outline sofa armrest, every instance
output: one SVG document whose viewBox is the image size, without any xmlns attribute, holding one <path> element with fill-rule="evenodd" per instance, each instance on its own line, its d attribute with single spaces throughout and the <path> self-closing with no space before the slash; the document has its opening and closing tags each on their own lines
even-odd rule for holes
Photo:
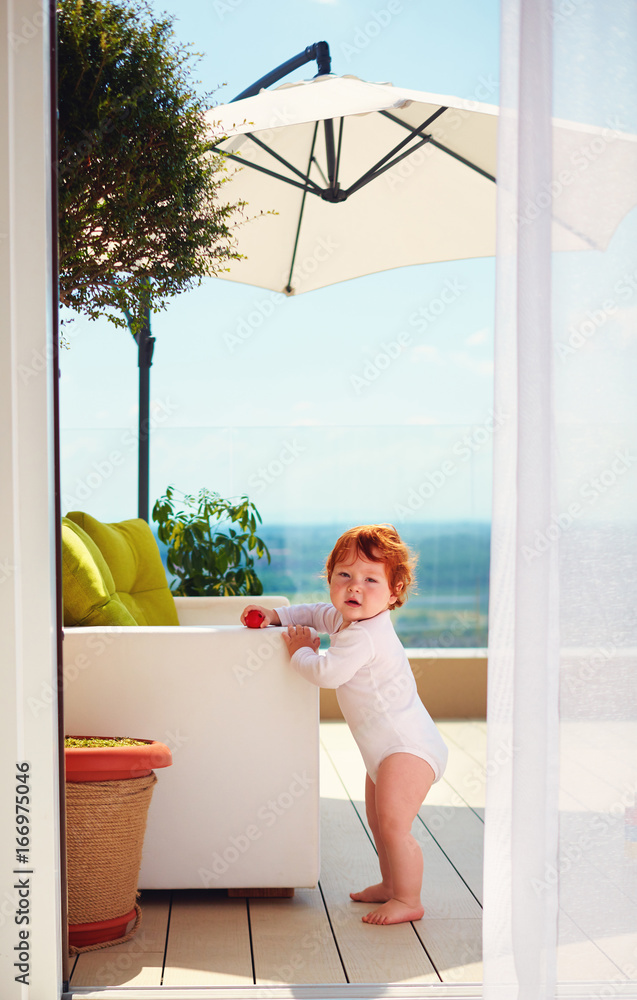
<svg viewBox="0 0 637 1000">
<path fill-rule="evenodd" d="M 283 606 L 288 606 L 290 602 L 286 597 L 274 595 L 263 595 L 252 597 L 237 596 L 221 597 L 186 597 L 176 596 L 174 600 L 180 624 L 184 626 L 197 625 L 238 625 L 242 611 L 249 604 L 259 604 L 269 609 L 273 609 Z"/>
<path fill-rule="evenodd" d="M 139 884 L 143 888 L 303 887 L 317 885 L 319 860 L 318 841 L 318 691 L 291 668 L 281 629 L 254 630 L 239 626 L 67 628 L 64 633 L 64 696 L 65 732 L 75 735 L 120 735 L 159 740 L 171 747 L 174 765 L 161 771 L 150 808 Z"/>
</svg>

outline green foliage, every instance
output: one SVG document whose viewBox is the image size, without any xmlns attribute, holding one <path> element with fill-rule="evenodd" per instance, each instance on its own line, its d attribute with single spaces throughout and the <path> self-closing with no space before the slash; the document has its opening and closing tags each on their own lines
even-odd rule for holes
<svg viewBox="0 0 637 1000">
<path fill-rule="evenodd" d="M 201 283 L 202 277 L 217 274 L 229 261 L 239 258 L 231 231 L 235 211 L 244 205 L 219 204 L 220 188 L 227 178 L 220 157 L 210 154 L 211 135 L 203 113 L 212 106 L 211 94 L 197 95 L 191 75 L 192 54 L 190 47 L 175 43 L 171 16 L 156 17 L 145 0 L 58 0 L 58 102 L 59 262 L 61 303 L 94 318 L 105 316 L 119 327 L 127 325 L 121 313 L 129 313 L 136 333 L 146 304 L 155 311 L 166 306 L 169 297 Z"/>
<path fill-rule="evenodd" d="M 254 558 L 266 557 L 270 562 L 270 554 L 264 542 L 256 535 L 257 525 L 261 523 L 261 518 L 256 508 L 244 494 L 236 504 L 204 488 L 197 496 L 181 495 L 181 510 L 175 510 L 174 488 L 169 486 L 165 495 L 157 500 L 153 508 L 152 517 L 158 524 L 158 538 L 168 546 L 167 561 L 168 570 L 177 577 L 171 588 L 175 594 L 185 596 L 210 596 L 259 595 L 263 593 L 263 587 L 254 569 Z"/>
</svg>

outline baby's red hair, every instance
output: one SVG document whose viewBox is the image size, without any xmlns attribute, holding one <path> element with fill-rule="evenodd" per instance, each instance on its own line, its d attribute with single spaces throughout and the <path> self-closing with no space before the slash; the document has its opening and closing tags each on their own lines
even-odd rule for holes
<svg viewBox="0 0 637 1000">
<path fill-rule="evenodd" d="M 358 554 L 371 561 L 384 563 L 387 579 L 392 592 L 398 596 L 391 608 L 400 607 L 406 601 L 408 588 L 413 585 L 416 558 L 401 539 L 394 526 L 389 524 L 359 526 L 349 529 L 340 536 L 327 560 L 326 567 L 327 580 L 329 584 L 335 564 L 352 562 Z"/>
</svg>

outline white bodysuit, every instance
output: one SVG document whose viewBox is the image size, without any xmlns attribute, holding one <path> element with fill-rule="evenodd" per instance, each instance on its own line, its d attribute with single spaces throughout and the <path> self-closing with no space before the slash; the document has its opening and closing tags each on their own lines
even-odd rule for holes
<svg viewBox="0 0 637 1000">
<path fill-rule="evenodd" d="M 330 649 L 316 654 L 309 646 L 298 649 L 291 658 L 291 664 L 302 676 L 319 687 L 335 688 L 339 705 L 362 754 L 367 771 L 374 783 L 381 762 L 390 754 L 401 752 L 414 754 L 431 764 L 437 782 L 444 772 L 449 752 L 433 721 L 421 701 L 406 653 L 395 632 L 388 609 L 372 618 L 352 623 L 341 631 L 337 631 L 343 622 L 342 616 L 331 603 L 283 607 L 276 609 L 282 625 L 303 625 L 330 634 Z"/>
</svg>

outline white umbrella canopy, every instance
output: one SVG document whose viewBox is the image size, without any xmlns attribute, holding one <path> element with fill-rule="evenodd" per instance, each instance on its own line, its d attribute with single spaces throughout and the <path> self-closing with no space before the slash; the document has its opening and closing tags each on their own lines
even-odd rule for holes
<svg viewBox="0 0 637 1000">
<path fill-rule="evenodd" d="M 244 225 L 238 230 L 238 247 L 246 258 L 231 265 L 224 278 L 291 294 L 308 291 L 352 278 L 400 266 L 495 255 L 496 231 L 496 175 L 498 107 L 486 104 L 364 81 L 352 76 L 323 75 L 306 82 L 290 83 L 210 110 L 207 115 L 215 148 L 242 164 L 223 191 L 229 201 L 246 200 L 248 216 L 271 212 Z M 561 250 L 604 249 L 619 221 L 634 204 L 632 184 L 604 218 L 602 232 L 589 229 L 584 205 L 602 195 L 607 170 L 633 177 L 637 164 L 637 139 L 615 130 L 555 121 L 553 131 L 554 153 L 553 177 L 563 176 L 559 191 L 539 192 L 537 205 L 511 207 L 524 221 L 530 221 L 547 197 L 553 203 L 554 247 Z"/>
<path fill-rule="evenodd" d="M 411 264 L 492 255 L 495 251 L 495 173 L 497 108 L 346 77 L 322 76 L 308 82 L 289 84 L 208 112 L 211 129 L 229 137 L 216 148 L 237 157 L 244 167 L 236 172 L 224 191 L 229 201 L 246 200 L 248 215 L 276 211 L 244 225 L 238 232 L 239 249 L 247 258 L 232 265 L 225 278 L 280 291 L 303 292 L 370 273 Z M 330 132 L 333 139 L 333 169 L 329 165 Z M 378 164 L 371 180 L 365 176 Z M 426 136 L 411 133 L 420 127 Z M 274 176 L 253 167 L 274 171 Z"/>
</svg>

